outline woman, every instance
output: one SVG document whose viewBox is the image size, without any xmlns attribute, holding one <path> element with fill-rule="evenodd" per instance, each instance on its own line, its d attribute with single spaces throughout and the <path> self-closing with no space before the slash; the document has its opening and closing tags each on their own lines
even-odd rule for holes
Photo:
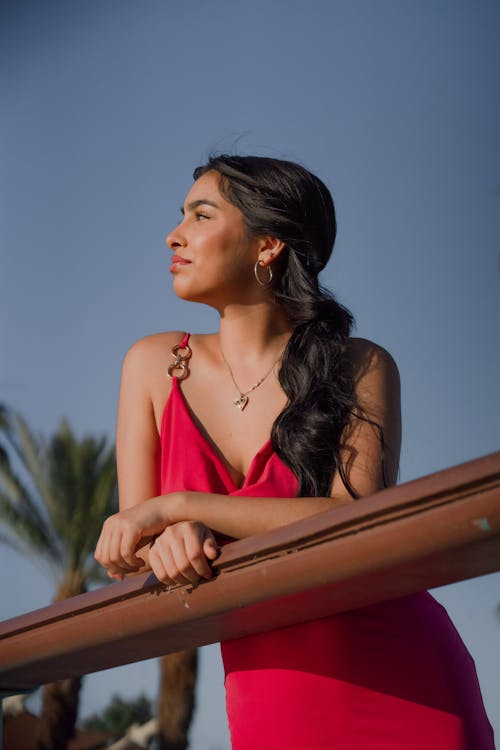
<svg viewBox="0 0 500 750">
<path fill-rule="evenodd" d="M 117 447 L 121 511 L 106 521 L 95 556 L 115 579 L 149 568 L 165 583 L 195 583 L 211 577 L 211 565 L 224 539 L 248 537 L 368 495 L 396 481 L 400 443 L 399 379 L 397 369 L 389 354 L 371 342 L 350 337 L 351 314 L 318 286 L 318 275 L 330 257 L 337 229 L 331 194 L 319 179 L 297 164 L 268 158 L 218 156 L 194 172 L 195 181 L 185 200 L 182 222 L 168 235 L 174 291 L 180 298 L 213 306 L 220 314 L 220 332 L 198 336 L 176 331 L 148 337 L 135 344 L 125 358 L 119 408 Z M 490 750 L 494 747 L 471 660 L 443 609 L 427 593 L 221 644 L 226 674 L 227 707 L 234 750 L 296 748 L 343 748 L 350 750 L 474 750 Z"/>
</svg>

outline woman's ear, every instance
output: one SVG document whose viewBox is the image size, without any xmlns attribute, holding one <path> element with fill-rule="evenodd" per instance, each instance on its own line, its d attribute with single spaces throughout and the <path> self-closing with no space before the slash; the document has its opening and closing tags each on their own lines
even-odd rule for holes
<svg viewBox="0 0 500 750">
<path fill-rule="evenodd" d="M 285 243 L 275 237 L 269 236 L 259 238 L 259 250 L 257 260 L 262 262 L 263 265 L 267 265 L 273 262 L 281 253 L 285 247 Z"/>
</svg>

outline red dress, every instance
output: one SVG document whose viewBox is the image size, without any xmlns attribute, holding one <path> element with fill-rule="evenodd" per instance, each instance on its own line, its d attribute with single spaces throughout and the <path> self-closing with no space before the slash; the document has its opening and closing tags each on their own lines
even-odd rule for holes
<svg viewBox="0 0 500 750">
<path fill-rule="evenodd" d="M 426 592 L 304 623 L 221 643 L 225 671 L 226 701 L 233 750 L 494 750 L 493 733 L 484 710 L 474 663 L 442 606 Z M 241 489 L 236 486 L 224 462 L 197 428 L 176 377 L 163 416 L 161 435 L 161 493 L 186 490 L 245 496 L 295 497 L 298 485 L 295 475 L 276 455 L 269 439 L 254 457 Z M 181 344 L 186 344 L 189 338 L 187 333 Z"/>
</svg>

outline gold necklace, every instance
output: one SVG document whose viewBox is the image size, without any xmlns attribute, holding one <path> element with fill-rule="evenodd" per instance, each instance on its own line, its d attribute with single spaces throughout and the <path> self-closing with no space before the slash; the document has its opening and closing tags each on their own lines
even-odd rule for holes
<svg viewBox="0 0 500 750">
<path fill-rule="evenodd" d="M 235 387 L 239 393 L 239 397 L 233 401 L 233 405 L 237 407 L 243 412 L 249 401 L 248 395 L 261 385 L 270 374 L 276 365 L 281 359 L 283 352 L 280 355 L 277 360 L 273 363 L 271 367 L 261 379 L 250 387 L 247 391 L 242 391 L 236 382 L 232 370 L 221 349 L 220 349 L 222 357 L 228 369 Z"/>
</svg>

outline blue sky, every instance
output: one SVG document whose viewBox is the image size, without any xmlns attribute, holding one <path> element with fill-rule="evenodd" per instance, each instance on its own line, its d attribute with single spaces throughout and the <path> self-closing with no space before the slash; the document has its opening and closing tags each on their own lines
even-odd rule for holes
<svg viewBox="0 0 500 750">
<path fill-rule="evenodd" d="M 498 397 L 500 293 L 500 167 L 499 134 L 500 5 L 496 2 L 326 0 L 189 3 L 182 5 L 159 0 L 46 1 L 4 0 L 0 5 L 0 399 L 21 410 L 36 430 L 51 432 L 65 414 L 78 432 L 113 434 L 121 360 L 128 347 L 140 336 L 167 328 L 212 331 L 218 323 L 212 310 L 178 301 L 172 294 L 164 237 L 175 223 L 194 168 L 216 149 L 296 159 L 320 175 L 331 189 L 336 202 L 339 232 L 333 259 L 322 279 L 355 312 L 358 334 L 383 344 L 397 360 L 402 377 L 404 425 L 401 482 L 498 449 L 500 402 Z M 476 660 L 489 713 L 500 736 L 498 688 L 500 627 L 493 610 L 500 597 L 500 573 L 436 591 L 452 616 Z M 228 746 L 216 646 L 203 651 L 200 705 L 193 736 L 193 750 Z M 0 549 L 3 618 L 45 604 L 52 591 L 34 566 Z M 113 690 L 134 694 L 144 686 L 154 695 L 156 676 L 154 663 L 88 677 L 83 712 L 95 711 Z"/>
</svg>

